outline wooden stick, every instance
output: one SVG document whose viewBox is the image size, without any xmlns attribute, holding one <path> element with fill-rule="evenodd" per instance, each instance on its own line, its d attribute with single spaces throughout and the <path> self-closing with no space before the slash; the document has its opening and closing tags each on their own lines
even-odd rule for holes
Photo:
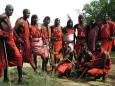
<svg viewBox="0 0 115 86">
<path fill-rule="evenodd" d="M 6 45 L 5 41 L 3 41 L 4 51 L 6 64 L 7 70 L 8 72 L 8 58 L 7 54 Z M 9 78 L 9 86 L 11 86 L 11 82 Z M 8 73 L 8 77 L 10 77 L 10 73 Z"/>
<path fill-rule="evenodd" d="M 81 79 L 83 75 L 84 75 L 88 68 L 85 68 L 85 69 L 81 75 L 79 76 L 77 80 Z"/>
</svg>

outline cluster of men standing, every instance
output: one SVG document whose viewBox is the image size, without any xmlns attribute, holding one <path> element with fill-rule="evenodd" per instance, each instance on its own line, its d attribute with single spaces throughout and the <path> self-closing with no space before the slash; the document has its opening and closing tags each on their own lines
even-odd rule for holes
<svg viewBox="0 0 115 86">
<path fill-rule="evenodd" d="M 18 84 L 22 83 L 22 70 L 23 62 L 29 62 L 36 73 L 37 65 L 37 55 L 41 56 L 42 62 L 42 69 L 43 71 L 47 71 L 47 67 L 48 61 L 48 59 L 52 67 L 52 71 L 54 69 L 58 72 L 60 76 L 62 76 L 66 74 L 70 74 L 71 70 L 72 67 L 75 66 L 75 68 L 79 69 L 78 74 L 79 76 L 79 73 L 85 76 L 86 75 L 83 71 L 87 72 L 87 75 L 99 75 L 95 77 L 94 76 L 95 79 L 100 77 L 102 76 L 104 80 L 105 78 L 106 73 L 107 74 L 111 67 L 111 62 L 110 55 L 112 46 L 115 45 L 115 37 L 114 39 L 115 33 L 115 23 L 109 20 L 107 16 L 104 17 L 102 22 L 101 20 L 98 25 L 93 19 L 90 24 L 86 25 L 85 25 L 83 21 L 84 21 L 83 15 L 79 15 L 78 18 L 79 23 L 74 26 L 73 27 L 73 23 L 72 19 L 68 19 L 66 27 L 62 27 L 60 24 L 60 19 L 58 18 L 55 19 L 54 24 L 53 26 L 49 26 L 50 21 L 50 17 L 48 16 L 45 17 L 42 24 L 39 27 L 38 20 L 38 16 L 36 15 L 32 15 L 31 20 L 31 25 L 28 21 L 29 16 L 30 18 L 30 10 L 28 9 L 24 9 L 23 12 L 23 16 L 17 19 L 14 28 L 12 28 L 10 20 L 10 16 L 12 15 L 14 9 L 12 5 L 7 5 L 5 9 L 5 13 L 4 13 L 0 15 L 0 75 L 1 77 L 3 72 L 4 74 L 4 80 L 5 82 L 9 81 L 7 70 L 8 66 L 17 66 L 18 74 Z M 73 61 L 73 56 L 75 60 L 75 64 Z M 59 64 L 56 67 L 55 64 Z M 63 61 L 62 59 L 63 56 Z"/>
</svg>

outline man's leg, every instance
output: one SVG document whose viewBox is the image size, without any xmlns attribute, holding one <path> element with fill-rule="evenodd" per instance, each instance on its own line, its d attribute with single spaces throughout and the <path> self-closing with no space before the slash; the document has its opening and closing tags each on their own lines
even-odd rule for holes
<svg viewBox="0 0 115 86">
<path fill-rule="evenodd" d="M 6 69 L 8 68 L 4 69 L 4 77 L 3 82 L 8 82 L 9 80 L 8 73 L 8 69 Z"/>
<path fill-rule="evenodd" d="M 35 66 L 37 69 L 37 55 L 34 55 L 34 60 Z"/>
<path fill-rule="evenodd" d="M 18 74 L 18 84 L 22 83 L 22 66 L 17 66 Z"/>
</svg>

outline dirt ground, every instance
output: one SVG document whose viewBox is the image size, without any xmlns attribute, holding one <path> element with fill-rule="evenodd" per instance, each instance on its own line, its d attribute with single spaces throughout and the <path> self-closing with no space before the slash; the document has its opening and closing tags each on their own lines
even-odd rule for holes
<svg viewBox="0 0 115 86">
<path fill-rule="evenodd" d="M 115 64 L 113 64 L 112 67 L 112 69 L 110 73 L 109 73 L 107 78 L 105 82 L 101 81 L 103 80 L 91 81 L 87 82 L 75 81 L 76 80 L 73 81 L 69 79 L 65 78 L 66 79 L 58 79 L 60 78 L 56 79 L 65 86 L 115 86 Z"/>
<path fill-rule="evenodd" d="M 66 79 L 58 79 L 60 78 L 56 79 L 65 86 L 115 86 L 115 59 L 112 59 L 113 65 L 112 63 L 112 68 L 106 79 L 106 80 L 104 83 L 102 80 L 92 81 L 87 82 L 75 81 L 76 80 L 73 81 L 69 79 L 65 78 Z"/>
</svg>

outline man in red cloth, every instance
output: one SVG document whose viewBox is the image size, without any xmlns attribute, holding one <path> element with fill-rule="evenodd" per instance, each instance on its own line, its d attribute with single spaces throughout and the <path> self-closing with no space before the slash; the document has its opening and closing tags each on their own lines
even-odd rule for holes
<svg viewBox="0 0 115 86">
<path fill-rule="evenodd" d="M 51 29 L 49 25 L 50 21 L 50 17 L 48 16 L 46 16 L 43 21 L 43 24 L 41 26 L 40 31 L 42 35 L 43 40 L 43 44 L 45 45 L 43 45 L 45 49 L 44 51 L 45 51 L 43 56 L 42 57 L 42 69 L 43 71 L 47 71 L 47 69 L 48 59 L 49 59 L 51 55 L 50 56 L 51 52 L 51 49 L 50 51 L 51 47 Z"/>
<path fill-rule="evenodd" d="M 107 16 L 103 18 L 103 23 L 100 29 L 102 29 L 100 31 L 101 35 L 101 39 L 103 48 L 108 52 L 111 53 L 112 46 L 113 44 L 113 40 L 115 39 L 114 34 L 115 36 L 115 26 L 114 22 L 111 21 L 107 19 L 108 17 Z M 108 20 L 108 21 L 107 22 L 107 20 Z"/>
<path fill-rule="evenodd" d="M 79 23 L 74 26 L 74 29 L 77 29 L 78 33 L 77 37 L 76 38 L 75 48 L 77 56 L 78 56 L 79 61 L 80 61 L 80 57 L 81 59 L 80 54 L 82 54 L 83 49 L 82 49 L 85 45 L 86 47 L 86 30 L 83 20 L 83 18 L 84 20 L 83 15 L 79 15 L 78 18 Z"/>
<path fill-rule="evenodd" d="M 95 57 L 92 61 L 91 63 L 86 63 L 86 67 L 87 67 L 91 68 L 87 71 L 89 76 L 87 77 L 91 76 L 93 77 L 90 77 L 91 80 L 95 80 L 102 77 L 103 80 L 105 80 L 105 76 L 107 75 L 111 68 L 111 64 L 113 64 L 111 62 L 110 55 L 107 51 L 102 48 L 101 42 L 97 43 L 96 44 L 96 51 L 94 55 L 95 55 Z"/>
<path fill-rule="evenodd" d="M 4 71 L 4 80 L 5 82 L 9 81 L 8 75 L 7 72 L 8 64 L 10 64 L 12 66 L 17 66 L 18 71 L 18 75 L 19 79 L 18 78 L 18 83 L 21 83 L 22 81 L 22 56 L 19 51 L 15 44 L 14 39 L 13 32 L 13 28 L 12 30 L 10 19 L 9 19 L 12 14 L 14 9 L 12 5 L 7 5 L 5 9 L 5 13 L 1 14 L 0 17 L 0 41 L 1 39 L 0 44 L 0 60 L 3 64 L 1 65 L 1 62 L 0 64 L 2 67 L 3 65 Z"/>
<path fill-rule="evenodd" d="M 92 20 L 90 24 L 88 30 L 89 28 L 87 40 L 88 44 L 87 42 L 88 47 L 91 51 L 95 51 L 95 48 L 96 42 L 98 39 L 98 32 L 99 28 L 95 21 L 96 20 Z"/>
<path fill-rule="evenodd" d="M 33 60 L 30 48 L 30 27 L 29 23 L 27 19 L 29 18 L 30 14 L 30 13 L 29 9 L 24 9 L 23 12 L 23 17 L 18 18 L 15 24 L 14 31 L 14 32 L 16 39 L 16 43 L 23 57 L 23 61 L 28 62 L 29 62 L 34 70 L 36 70 L 35 67 L 34 60 Z"/>
<path fill-rule="evenodd" d="M 65 30 L 64 40 L 62 41 L 66 42 L 64 44 L 64 49 L 63 47 L 64 51 L 64 55 L 63 53 L 64 57 L 64 60 L 58 64 L 58 67 L 57 65 L 56 70 L 59 74 L 59 76 L 67 75 L 68 77 L 70 75 L 71 69 L 73 65 L 72 63 L 74 63 L 72 61 L 74 53 L 74 33 L 73 22 L 70 18 L 67 22 L 67 25 L 65 29 L 66 31 Z"/>
<path fill-rule="evenodd" d="M 52 26 L 52 41 L 53 45 L 52 43 L 54 54 L 53 52 L 54 56 L 54 60 L 55 64 L 59 63 L 59 61 L 62 56 L 62 35 L 63 37 L 62 31 L 62 27 L 60 25 L 60 19 L 58 18 L 56 18 L 54 22 L 54 26 Z"/>
<path fill-rule="evenodd" d="M 43 44 L 43 42 L 41 36 L 40 31 L 38 27 L 38 17 L 35 13 L 33 16 L 32 14 L 31 21 L 30 31 L 31 35 L 31 45 L 32 53 L 33 55 L 36 68 L 37 68 L 37 55 L 41 55 L 40 50 L 41 52 L 41 48 Z"/>
</svg>

